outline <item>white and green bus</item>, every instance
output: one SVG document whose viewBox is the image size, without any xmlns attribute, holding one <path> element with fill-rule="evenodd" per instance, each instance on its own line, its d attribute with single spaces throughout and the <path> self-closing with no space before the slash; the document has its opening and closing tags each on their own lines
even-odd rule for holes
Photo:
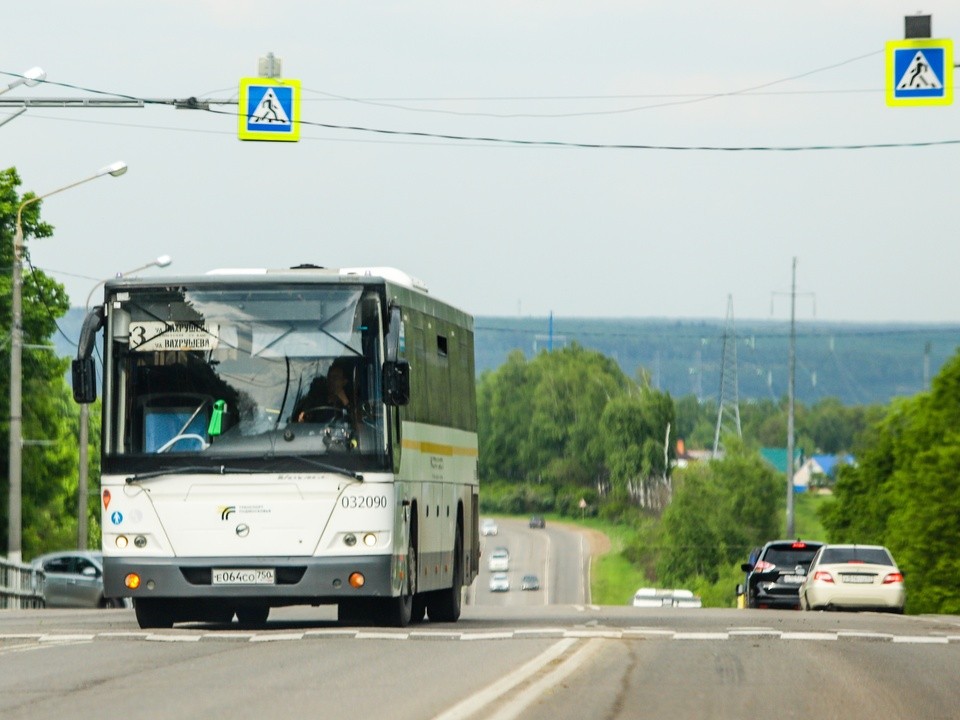
<svg viewBox="0 0 960 720">
<path fill-rule="evenodd" d="M 424 284 L 392 268 L 326 269 L 308 265 L 285 270 L 225 270 L 194 277 L 118 278 L 105 284 L 104 301 L 87 315 L 73 372 L 75 400 L 86 404 L 96 399 L 95 351 L 102 336 L 101 512 L 105 594 L 132 598 L 140 627 L 159 628 L 186 621 L 264 623 L 272 606 L 337 604 L 340 621 L 400 626 L 424 620 L 451 622 L 460 618 L 463 589 L 476 578 L 479 562 L 478 458 L 472 317 L 429 295 Z"/>
</svg>

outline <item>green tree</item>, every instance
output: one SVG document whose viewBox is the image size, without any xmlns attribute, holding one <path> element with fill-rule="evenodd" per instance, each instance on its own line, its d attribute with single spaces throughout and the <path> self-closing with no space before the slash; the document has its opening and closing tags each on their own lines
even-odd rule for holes
<svg viewBox="0 0 960 720">
<path fill-rule="evenodd" d="M 698 576 L 715 583 L 724 567 L 745 557 L 749 550 L 780 534 L 780 484 L 775 473 L 757 455 L 732 442 L 723 459 L 694 465 L 675 474 L 674 499 L 663 514 L 662 552 L 657 572 L 668 582 L 683 584 Z"/>
<path fill-rule="evenodd" d="M 604 409 L 600 422 L 605 460 L 614 494 L 627 498 L 645 508 L 661 510 L 670 499 L 670 461 L 676 457 L 674 437 L 675 408 L 669 395 L 644 386 L 632 393 L 611 399 Z"/>
<path fill-rule="evenodd" d="M 25 559 L 45 550 L 74 544 L 76 536 L 77 447 L 76 442 L 77 406 L 72 402 L 65 380 L 68 361 L 43 348 L 57 329 L 56 321 L 70 308 L 63 286 L 30 265 L 28 240 L 52 237 L 53 227 L 40 219 L 41 201 L 25 206 L 21 219 L 24 238 L 26 267 L 23 278 L 23 330 L 24 346 L 22 368 L 23 421 L 22 430 L 25 441 L 22 466 L 22 548 Z M 19 196 L 20 177 L 13 167 L 0 172 L 0 265 L 9 269 L 13 263 L 13 243 L 18 209 L 23 201 L 35 196 L 31 192 Z M 0 404 L 4 436 L 9 435 L 9 382 L 10 352 L 9 333 L 4 333 L 5 340 L 0 351 Z M 9 522 L 8 444 L 0 445 L 0 470 L 3 474 L 2 502 L 2 548 L 6 553 Z M 11 275 L 5 275 L 0 278 L 0 322 L 5 329 L 11 326 Z"/>
<path fill-rule="evenodd" d="M 598 353 L 574 344 L 554 352 L 544 352 L 528 362 L 519 351 L 512 353 L 505 364 L 495 371 L 483 373 L 478 384 L 478 420 L 480 443 L 481 472 L 484 478 L 514 481 L 548 481 L 556 485 L 591 485 L 604 474 L 602 441 L 599 435 L 600 418 L 608 401 L 624 394 L 631 385 L 616 363 Z"/>
</svg>

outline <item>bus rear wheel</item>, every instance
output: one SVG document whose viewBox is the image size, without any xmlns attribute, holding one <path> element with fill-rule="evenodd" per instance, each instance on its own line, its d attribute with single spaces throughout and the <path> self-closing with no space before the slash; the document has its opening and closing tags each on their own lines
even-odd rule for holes
<svg viewBox="0 0 960 720">
<path fill-rule="evenodd" d="M 417 593 L 413 599 L 413 605 L 411 617 L 411 623 L 416 624 L 422 623 L 426 616 L 427 604 L 428 601 L 423 593 Z"/>
<path fill-rule="evenodd" d="M 458 523 L 454 549 L 452 586 L 447 589 L 435 591 L 429 594 L 427 602 L 427 611 L 432 622 L 455 622 L 460 618 L 462 599 L 463 571 L 462 555 L 463 551 L 462 526 Z"/>
</svg>

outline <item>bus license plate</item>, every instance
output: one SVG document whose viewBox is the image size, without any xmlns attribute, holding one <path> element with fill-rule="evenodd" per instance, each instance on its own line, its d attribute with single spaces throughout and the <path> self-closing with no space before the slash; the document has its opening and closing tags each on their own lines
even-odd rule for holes
<svg viewBox="0 0 960 720">
<path fill-rule="evenodd" d="M 262 568 L 248 569 L 219 569 L 215 568 L 212 572 L 212 584 L 217 585 L 271 585 L 275 584 L 275 569 L 271 568 L 267 569 Z"/>
</svg>

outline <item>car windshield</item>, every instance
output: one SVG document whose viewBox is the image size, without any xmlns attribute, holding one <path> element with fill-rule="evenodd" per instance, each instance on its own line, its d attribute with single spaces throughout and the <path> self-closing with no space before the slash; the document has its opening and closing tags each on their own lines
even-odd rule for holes
<svg viewBox="0 0 960 720">
<path fill-rule="evenodd" d="M 826 547 L 819 562 L 823 564 L 862 563 L 885 565 L 894 565 L 893 560 L 886 549 L 875 547 Z"/>
<path fill-rule="evenodd" d="M 813 546 L 807 545 L 803 548 L 794 548 L 790 546 L 776 546 L 768 548 L 760 559 L 775 566 L 780 567 L 792 568 L 798 565 L 808 567 L 820 546 Z"/>
</svg>

